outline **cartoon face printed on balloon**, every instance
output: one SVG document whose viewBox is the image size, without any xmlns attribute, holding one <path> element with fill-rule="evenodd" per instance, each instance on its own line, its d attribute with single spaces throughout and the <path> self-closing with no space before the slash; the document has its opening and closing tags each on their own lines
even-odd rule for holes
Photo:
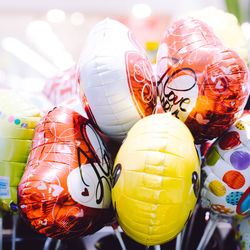
<svg viewBox="0 0 250 250">
<path fill-rule="evenodd" d="M 130 129 L 117 155 L 113 169 L 112 188 L 112 203 L 117 215 L 118 222 L 126 234 L 137 242 L 148 246 L 161 244 L 174 238 L 183 228 L 191 216 L 198 197 L 200 182 L 200 168 L 199 161 L 191 133 L 188 129 L 181 121 L 169 114 L 164 113 L 151 115 L 140 120 Z"/>
<path fill-rule="evenodd" d="M 89 116 L 96 125 L 104 134 L 110 138 L 120 142 L 124 139 L 130 127 L 137 121 L 143 117 L 150 115 L 154 112 L 156 104 L 156 89 L 155 80 L 152 67 L 145 51 L 128 28 L 119 22 L 107 18 L 96 25 L 90 33 L 87 39 L 78 64 L 78 80 L 83 103 Z"/>
<path fill-rule="evenodd" d="M 73 111 L 67 108 L 62 107 L 58 107 L 48 113 L 36 128 L 31 151 L 29 157 L 26 169 L 18 188 L 18 198 L 21 214 L 26 221 L 37 231 L 49 237 L 60 239 L 66 239 L 80 237 L 96 232 L 112 219 L 111 200 L 111 172 L 109 155 L 97 131 L 94 130 L 88 119 Z"/>
<path fill-rule="evenodd" d="M 219 138 L 215 142 L 211 147 L 206 155 L 202 170 L 204 179 L 203 187 L 201 192 L 203 205 L 210 208 L 213 212 L 227 216 L 238 216 L 236 215 L 246 216 L 250 215 L 250 138 L 250 114 L 247 114 L 238 120 Z"/>
<path fill-rule="evenodd" d="M 157 55 L 157 71 L 158 91 L 163 108 L 165 112 L 170 112 L 185 123 L 191 131 L 197 143 L 199 143 L 216 138 L 224 132 L 227 128 L 231 126 L 245 106 L 249 93 L 249 73 L 246 65 L 243 59 L 235 52 L 225 47 L 206 24 L 198 20 L 191 18 L 185 18 L 174 23 L 168 28 L 163 37 Z"/>
</svg>

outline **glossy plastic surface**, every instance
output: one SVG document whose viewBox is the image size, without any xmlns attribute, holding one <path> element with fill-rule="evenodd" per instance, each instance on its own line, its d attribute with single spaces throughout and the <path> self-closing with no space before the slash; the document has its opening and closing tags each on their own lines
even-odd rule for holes
<svg viewBox="0 0 250 250">
<path fill-rule="evenodd" d="M 157 56 L 157 69 L 158 91 L 163 108 L 166 112 L 170 112 L 184 122 L 192 132 L 196 143 L 200 143 L 217 137 L 221 134 L 234 123 L 235 119 L 239 117 L 245 105 L 249 95 L 249 73 L 245 62 L 237 53 L 225 47 L 206 24 L 199 20 L 192 18 L 187 18 L 176 21 L 168 27 L 162 39 Z"/>
<path fill-rule="evenodd" d="M 99 135 L 93 128 L 88 119 L 69 109 L 60 107 L 54 109 L 47 114 L 36 128 L 31 151 L 28 160 L 26 169 L 18 188 L 18 203 L 21 214 L 26 221 L 37 231 L 49 237 L 60 239 L 66 239 L 80 237 L 94 233 L 112 219 L 111 200 L 111 168 L 107 151 Z"/>
<path fill-rule="evenodd" d="M 156 104 L 156 89 L 155 80 L 152 67 L 144 49 L 139 43 L 130 30 L 120 22 L 107 18 L 94 26 L 87 39 L 78 64 L 78 78 L 82 99 L 87 112 L 89 116 L 105 135 L 120 142 L 124 139 L 128 131 L 136 121 L 154 112 Z"/>
<path fill-rule="evenodd" d="M 181 121 L 169 114 L 157 114 L 146 117 L 137 122 L 130 130 L 117 155 L 113 170 L 113 179 L 112 198 L 113 206 L 117 214 L 118 222 L 127 235 L 136 241 L 147 246 L 162 244 L 176 237 L 192 214 L 198 196 L 200 179 L 200 168 L 199 161 L 191 133 L 188 129 Z"/>
<path fill-rule="evenodd" d="M 250 215 L 250 156 L 250 114 L 246 114 L 232 125 L 221 137 L 216 140 L 207 153 L 202 167 L 203 185 L 201 192 L 202 201 L 203 205 L 211 209 L 215 213 L 226 216 L 242 216 L 244 217 Z"/>
</svg>

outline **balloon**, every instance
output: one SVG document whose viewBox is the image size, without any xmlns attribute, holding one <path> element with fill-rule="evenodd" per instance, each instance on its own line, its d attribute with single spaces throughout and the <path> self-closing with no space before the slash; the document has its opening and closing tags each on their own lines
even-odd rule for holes
<svg viewBox="0 0 250 250">
<path fill-rule="evenodd" d="M 205 161 L 203 163 L 202 174 L 204 178 L 201 193 L 202 201 L 203 205 L 211 209 L 214 213 L 226 216 L 226 217 L 245 216 L 250 214 L 249 207 L 250 209 L 250 130 L 250 114 L 246 114 L 235 122 L 226 132 L 213 143 L 205 157 Z"/>
<path fill-rule="evenodd" d="M 74 96 L 78 95 L 78 86 L 76 80 L 76 67 L 74 64 L 74 66 L 60 73 L 47 81 L 43 89 L 43 94 L 55 105 L 57 105 L 61 103 Z"/>
<path fill-rule="evenodd" d="M 235 51 L 247 62 L 248 56 L 248 43 L 246 38 L 243 33 L 240 25 L 236 17 L 232 14 L 224 11 L 220 9 L 216 9 L 216 8 L 211 6 L 206 8 L 195 11 L 188 14 L 188 16 L 198 19 L 204 22 L 212 29 L 214 33 L 221 41 L 225 46 Z"/>
<path fill-rule="evenodd" d="M 34 128 L 38 123 L 40 119 L 40 110 L 31 102 L 30 97 L 22 92 L 6 89 L 0 89 L 0 100 L 1 98 L 0 107 L 0 209 L 14 213 L 17 212 L 17 187 L 21 179 L 31 147 L 32 140 L 34 133 Z"/>
<path fill-rule="evenodd" d="M 148 246 L 161 244 L 174 238 L 183 228 L 192 214 L 197 198 L 199 192 L 200 172 L 200 164 L 194 144 L 192 135 L 186 126 L 179 120 L 170 114 L 162 113 L 149 116 L 138 121 L 130 130 L 118 153 L 113 167 L 112 196 L 112 203 L 117 215 L 118 222 L 126 234 L 137 242 Z"/>
<path fill-rule="evenodd" d="M 239 219 L 235 220 L 235 236 L 237 243 L 237 244 L 239 247 L 239 249 L 246 250 L 250 250 L 250 217 L 245 217 L 247 218 Z"/>
<path fill-rule="evenodd" d="M 198 20 L 191 18 L 185 18 L 174 23 L 168 28 L 163 37 L 157 55 L 157 65 L 158 91 L 163 108 L 166 112 L 170 112 L 184 122 L 192 132 L 196 143 L 201 143 L 206 140 L 210 140 L 219 136 L 239 117 L 247 101 L 249 94 L 249 73 L 245 62 L 237 53 L 225 47 L 206 24 Z"/>
<path fill-rule="evenodd" d="M 93 128 L 88 119 L 73 111 L 67 108 L 59 107 L 54 109 L 47 114 L 36 128 L 31 151 L 28 160 L 26 169 L 18 188 L 18 204 L 22 217 L 36 230 L 40 233 L 52 238 L 63 239 L 76 238 L 91 234 L 103 227 L 113 216 L 111 208 L 111 186 L 110 182 L 111 174 L 111 170 L 108 153 L 99 135 Z"/>
<path fill-rule="evenodd" d="M 88 117 L 83 106 L 82 105 L 80 98 L 78 96 L 74 96 L 64 101 L 57 106 L 65 107 L 74 111 L 78 113 L 82 116 L 86 118 L 88 118 Z"/>
<path fill-rule="evenodd" d="M 156 104 L 156 89 L 154 76 L 152 67 L 146 53 L 129 29 L 122 24 L 114 20 L 107 18 L 96 25 L 90 33 L 87 39 L 80 58 L 78 66 L 78 80 L 80 87 L 81 96 L 88 115 L 100 130 L 107 136 L 113 139 L 121 142 L 126 135 L 130 127 L 141 118 L 150 115 L 154 112 Z"/>
</svg>

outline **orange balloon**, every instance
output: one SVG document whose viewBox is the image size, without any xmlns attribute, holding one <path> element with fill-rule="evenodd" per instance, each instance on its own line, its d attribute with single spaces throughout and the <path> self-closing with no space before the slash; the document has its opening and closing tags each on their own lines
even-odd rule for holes
<svg viewBox="0 0 250 250">
<path fill-rule="evenodd" d="M 206 24 L 198 20 L 191 18 L 182 19 L 174 23 L 168 28 L 163 37 L 158 51 L 157 58 L 158 91 L 163 108 L 165 112 L 170 112 L 185 123 L 191 131 L 197 144 L 206 140 L 215 138 L 222 134 L 238 117 L 246 104 L 249 93 L 249 73 L 246 65 L 243 59 L 235 52 L 225 47 Z"/>
<path fill-rule="evenodd" d="M 49 237 L 61 239 L 66 239 L 80 237 L 94 233 L 101 228 L 112 219 L 113 214 L 111 208 L 111 167 L 109 161 L 109 156 L 103 143 L 99 135 L 90 124 L 88 119 L 69 109 L 59 107 L 51 111 L 47 114 L 36 128 L 31 151 L 28 160 L 26 169 L 18 188 L 18 203 L 21 215 L 35 230 Z"/>
</svg>

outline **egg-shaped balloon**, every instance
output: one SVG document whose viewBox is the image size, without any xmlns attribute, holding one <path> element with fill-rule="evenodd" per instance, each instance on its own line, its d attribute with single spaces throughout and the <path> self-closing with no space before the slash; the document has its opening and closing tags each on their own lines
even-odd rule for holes
<svg viewBox="0 0 250 250">
<path fill-rule="evenodd" d="M 18 187 L 18 205 L 22 216 L 36 231 L 49 237 L 60 239 L 76 238 L 91 234 L 95 232 L 101 228 L 112 219 L 113 213 L 111 209 L 111 168 L 109 160 L 109 155 L 99 135 L 93 128 L 88 119 L 82 116 L 76 112 L 64 107 L 58 107 L 49 112 L 43 119 L 36 128 L 32 146 L 25 171 L 21 181 Z"/>
<path fill-rule="evenodd" d="M 248 217 L 235 220 L 234 226 L 235 232 L 235 237 L 237 244 L 237 249 L 246 250 L 250 250 L 250 216 L 248 216 Z"/>
<path fill-rule="evenodd" d="M 246 216 L 250 215 L 250 134 L 250 114 L 246 114 L 235 122 L 222 136 L 217 139 L 209 149 L 208 153 L 206 154 L 202 169 L 203 185 L 201 192 L 202 201 L 203 205 L 211 209 L 215 213 L 229 217 L 242 216 Z"/>
<path fill-rule="evenodd" d="M 249 72 L 245 62 L 236 52 L 230 49 L 226 48 L 207 25 L 201 21 L 193 18 L 186 18 L 174 22 L 166 31 L 161 41 L 157 56 L 157 69 L 158 91 L 163 108 L 165 112 L 170 112 L 185 123 L 191 131 L 195 139 L 195 143 L 199 143 L 216 138 L 222 134 L 240 115 L 247 101 L 249 94 Z"/>
<path fill-rule="evenodd" d="M 192 214 L 197 198 L 199 192 L 200 174 L 200 164 L 192 136 L 186 125 L 170 114 L 163 113 L 151 115 L 140 120 L 131 128 L 118 153 L 113 167 L 112 184 L 112 202 L 120 225 L 126 234 L 137 242 L 148 246 L 161 244 L 174 238 L 183 228 Z"/>
<path fill-rule="evenodd" d="M 0 209 L 14 213 L 17 212 L 17 187 L 20 181 L 26 165 L 26 163 L 30 150 L 35 127 L 38 123 L 40 119 L 40 111 L 30 100 L 28 95 L 24 95 L 23 93 L 8 89 L 0 89 L 0 166 Z"/>
<path fill-rule="evenodd" d="M 117 21 L 108 18 L 95 25 L 87 38 L 86 42 L 79 60 L 77 74 L 82 100 L 89 116 L 92 120 L 106 136 L 118 141 L 122 141 L 126 135 L 130 127 L 141 118 L 150 115 L 154 112 L 156 104 L 156 90 L 155 79 L 152 67 L 145 51 L 136 39 L 131 31 L 124 25 Z"/>
</svg>

